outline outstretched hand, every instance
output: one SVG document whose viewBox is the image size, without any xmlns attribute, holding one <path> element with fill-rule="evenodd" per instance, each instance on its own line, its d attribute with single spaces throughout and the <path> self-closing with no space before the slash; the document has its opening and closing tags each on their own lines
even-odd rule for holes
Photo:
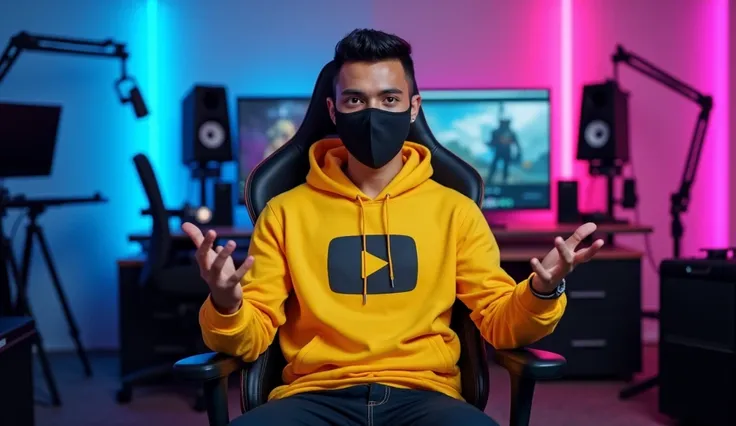
<svg viewBox="0 0 736 426">
<path fill-rule="evenodd" d="M 598 239 L 589 247 L 576 251 L 577 246 L 584 240 L 594 233 L 597 227 L 594 223 L 586 223 L 581 226 L 566 240 L 560 237 L 555 238 L 555 247 L 545 256 L 541 262 L 536 258 L 531 259 L 531 266 L 536 275 L 533 280 L 532 285 L 535 291 L 542 293 L 549 293 L 553 292 L 565 276 L 571 272 L 578 265 L 587 262 L 592 259 L 604 244 L 604 240 Z"/>
<path fill-rule="evenodd" d="M 254 263 L 254 258 L 250 255 L 241 266 L 236 269 L 232 257 L 237 245 L 234 241 L 228 241 L 225 246 L 219 246 L 213 250 L 213 245 L 217 237 L 216 232 L 212 230 L 207 231 L 204 235 L 198 227 L 188 222 L 182 225 L 182 229 L 190 238 L 197 248 L 195 257 L 202 277 L 209 286 L 213 303 L 223 314 L 231 313 L 238 310 L 242 301 L 242 289 L 240 283 L 244 276 Z"/>
</svg>

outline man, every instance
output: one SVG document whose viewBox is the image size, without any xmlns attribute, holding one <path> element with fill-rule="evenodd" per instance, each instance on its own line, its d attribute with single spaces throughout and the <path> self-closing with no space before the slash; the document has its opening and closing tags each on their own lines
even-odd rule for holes
<svg viewBox="0 0 736 426">
<path fill-rule="evenodd" d="M 594 231 L 596 225 L 586 224 L 566 241 L 557 237 L 554 248 L 542 261 L 532 259 L 533 276 L 517 285 L 499 266 L 499 249 L 479 208 L 470 199 L 431 180 L 430 152 L 424 146 L 404 141 L 420 107 L 420 95 L 412 92 L 414 72 L 410 45 L 398 37 L 374 30 L 355 30 L 338 43 L 334 57 L 339 68 L 334 95 L 325 101 L 341 139 L 325 139 L 310 147 L 310 167 L 306 183 L 271 200 L 255 223 L 248 258 L 237 270 L 231 258 L 235 242 L 213 249 L 214 231 L 203 234 L 190 223 L 183 227 L 198 247 L 197 259 L 212 293 L 199 312 L 204 339 L 209 348 L 253 361 L 270 345 L 278 328 L 281 348 L 288 363 L 282 374 L 285 384 L 272 391 L 268 403 L 248 412 L 233 424 L 244 425 L 496 425 L 486 414 L 462 400 L 457 362 L 461 351 L 458 338 L 448 325 L 456 297 L 466 304 L 485 339 L 498 349 L 527 345 L 552 332 L 566 307 L 563 276 L 575 266 L 590 259 L 602 245 L 602 240 L 576 253 L 575 246 Z"/>
</svg>

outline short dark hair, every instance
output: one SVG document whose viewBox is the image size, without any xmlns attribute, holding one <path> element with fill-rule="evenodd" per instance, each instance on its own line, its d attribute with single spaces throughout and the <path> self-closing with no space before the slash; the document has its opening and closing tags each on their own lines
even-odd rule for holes
<svg viewBox="0 0 736 426">
<path fill-rule="evenodd" d="M 409 89 L 413 91 L 415 76 L 413 60 L 411 56 L 412 50 L 411 44 L 396 35 L 373 29 L 355 29 L 336 44 L 334 59 L 338 72 L 346 62 L 375 62 L 389 60 L 399 60 L 403 67 L 409 85 Z M 336 74 L 333 90 L 337 83 L 337 76 Z"/>
</svg>

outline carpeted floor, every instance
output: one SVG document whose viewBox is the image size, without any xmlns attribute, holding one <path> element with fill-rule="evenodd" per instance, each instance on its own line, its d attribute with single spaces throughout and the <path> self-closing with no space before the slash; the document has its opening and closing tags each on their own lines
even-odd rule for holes
<svg viewBox="0 0 736 426">
<path fill-rule="evenodd" d="M 118 384 L 118 370 L 117 357 L 109 354 L 96 354 L 92 356 L 94 377 L 85 379 L 78 359 L 73 354 L 55 354 L 52 359 L 54 371 L 60 390 L 63 403 L 62 407 L 51 407 L 43 402 L 48 400 L 42 376 L 36 377 L 36 398 L 39 402 L 36 411 L 36 426 L 139 426 L 147 425 L 186 426 L 207 426 L 206 414 L 192 411 L 193 390 L 172 388 L 146 388 L 135 390 L 132 403 L 119 406 L 115 401 L 115 394 Z M 620 382 L 552 382 L 538 385 L 531 424 L 535 426 L 645 426 L 670 424 L 657 414 L 657 390 L 651 390 L 626 402 L 618 401 L 618 391 L 624 384 Z M 492 388 L 487 413 L 503 426 L 508 424 L 509 395 L 508 378 L 503 370 L 495 366 L 491 368 Z M 655 372 L 656 349 L 648 347 L 645 351 L 645 372 Z M 239 414 L 238 396 L 235 387 L 231 392 L 231 416 Z"/>
</svg>

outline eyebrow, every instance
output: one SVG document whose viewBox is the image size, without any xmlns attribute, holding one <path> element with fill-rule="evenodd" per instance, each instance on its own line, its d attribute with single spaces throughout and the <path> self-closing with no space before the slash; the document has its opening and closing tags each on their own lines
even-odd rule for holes
<svg viewBox="0 0 736 426">
<path fill-rule="evenodd" d="M 348 95 L 359 96 L 364 96 L 366 92 L 356 89 L 345 89 L 340 93 L 344 96 Z M 403 94 L 403 91 L 397 88 L 389 88 L 383 90 L 379 92 L 379 96 L 387 95 L 392 94 Z"/>
</svg>

